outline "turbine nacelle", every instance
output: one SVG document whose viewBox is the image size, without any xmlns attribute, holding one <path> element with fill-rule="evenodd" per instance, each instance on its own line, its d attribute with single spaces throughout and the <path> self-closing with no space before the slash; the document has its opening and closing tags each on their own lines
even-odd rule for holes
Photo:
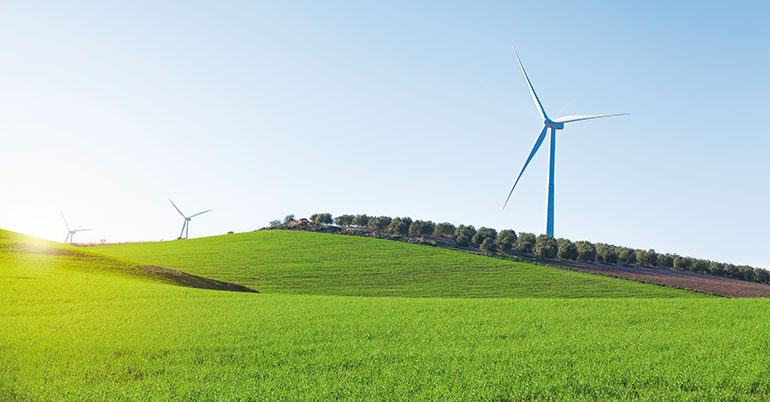
<svg viewBox="0 0 770 402">
<path fill-rule="evenodd" d="M 544 120 L 544 125 L 549 128 L 551 128 L 557 130 L 561 130 L 565 127 L 563 122 L 555 122 L 549 119 Z"/>
</svg>

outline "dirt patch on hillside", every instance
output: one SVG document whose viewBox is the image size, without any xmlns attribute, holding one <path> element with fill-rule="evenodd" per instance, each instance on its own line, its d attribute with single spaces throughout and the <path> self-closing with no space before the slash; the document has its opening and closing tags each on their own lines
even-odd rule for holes
<svg viewBox="0 0 770 402">
<path fill-rule="evenodd" d="M 156 266 L 137 266 L 137 268 L 150 272 L 157 276 L 172 280 L 180 285 L 189 287 L 203 289 L 220 290 L 255 293 L 259 293 L 251 288 L 236 284 L 198 276 L 175 270 Z"/>
<path fill-rule="evenodd" d="M 770 285 L 695 273 L 661 268 L 653 268 L 621 264 L 594 264 L 570 261 L 550 261 L 546 264 L 581 271 L 650 283 L 677 288 L 691 290 L 721 296 L 735 298 L 770 298 Z"/>
</svg>

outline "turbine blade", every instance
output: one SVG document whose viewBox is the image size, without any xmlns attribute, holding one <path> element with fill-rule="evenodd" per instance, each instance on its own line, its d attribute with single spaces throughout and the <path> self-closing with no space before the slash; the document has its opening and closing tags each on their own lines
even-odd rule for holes
<svg viewBox="0 0 770 402">
<path fill-rule="evenodd" d="M 209 212 L 214 210 L 212 209 L 211 209 L 201 212 L 198 213 L 190 216 L 189 218 L 190 218 Z"/>
<path fill-rule="evenodd" d="M 179 236 L 181 238 L 184 232 L 185 228 L 187 225 L 187 220 L 185 220 L 183 225 L 182 228 L 182 229 Z"/>
<path fill-rule="evenodd" d="M 514 184 L 504 204 L 503 210 L 507 204 L 515 188 L 523 173 L 533 157 L 536 153 L 541 145 L 546 136 L 548 128 L 546 125 L 541 132 L 534 145 L 525 163 Z"/>
<path fill-rule="evenodd" d="M 173 202 L 169 197 L 169 200 L 174 207 L 181 216 L 186 218 L 185 216 L 180 210 Z"/>
<path fill-rule="evenodd" d="M 94 230 L 92 229 L 77 229 L 75 230 L 72 231 L 76 233 L 78 232 L 87 231 Z"/>
<path fill-rule="evenodd" d="M 62 211 L 60 211 L 62 217 L 65 223 L 65 227 L 66 225 L 68 232 L 70 229 L 67 222 L 65 217 Z"/>
<path fill-rule="evenodd" d="M 68 231 L 68 234 L 65 239 L 64 241 L 65 245 L 68 241 L 70 237 L 70 233 Z"/>
<path fill-rule="evenodd" d="M 538 97 L 525 70 L 517 52 L 514 46 L 513 49 L 518 63 L 528 85 L 529 90 L 532 98 L 537 108 L 539 113 L 543 119 L 543 120 L 547 120 L 548 118 L 543 106 Z"/>
<path fill-rule="evenodd" d="M 628 115 L 630 113 L 621 113 L 619 114 L 612 114 L 590 115 L 572 115 L 560 117 L 552 121 L 559 123 L 567 123 L 585 120 L 609 117 Z"/>
</svg>

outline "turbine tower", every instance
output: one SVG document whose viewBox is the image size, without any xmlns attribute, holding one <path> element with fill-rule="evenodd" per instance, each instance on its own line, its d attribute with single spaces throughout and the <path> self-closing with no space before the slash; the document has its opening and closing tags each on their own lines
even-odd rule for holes
<svg viewBox="0 0 770 402">
<path fill-rule="evenodd" d="M 179 237 L 181 238 L 183 234 L 187 240 L 189 232 L 189 223 L 193 217 L 212 211 L 214 209 L 211 209 L 191 215 L 192 216 L 185 216 L 177 206 L 173 202 L 169 197 L 169 200 L 179 214 L 184 218 L 184 222 Z"/>
<path fill-rule="evenodd" d="M 68 231 L 67 237 L 65 238 L 64 243 L 68 243 L 68 240 L 71 245 L 74 241 L 74 234 L 78 233 L 79 232 L 93 230 L 91 229 L 70 229 L 70 228 L 62 211 L 61 213 L 62 217 L 64 221 L 66 227 Z"/>
<path fill-rule="evenodd" d="M 534 145 L 505 202 L 503 209 L 506 206 L 516 186 L 524 171 L 543 142 L 550 128 L 550 151 L 549 174 L 548 197 L 546 232 L 549 236 L 554 236 L 554 176 L 555 160 L 556 130 L 564 130 L 564 124 L 578 121 L 608 117 L 626 115 L 629 113 L 613 114 L 589 115 L 572 115 L 551 119 L 548 116 L 532 85 L 522 64 L 518 54 L 514 47 L 514 52 L 519 66 L 527 83 L 531 97 L 541 117 L 544 121 L 544 127 L 537 138 Z"/>
</svg>

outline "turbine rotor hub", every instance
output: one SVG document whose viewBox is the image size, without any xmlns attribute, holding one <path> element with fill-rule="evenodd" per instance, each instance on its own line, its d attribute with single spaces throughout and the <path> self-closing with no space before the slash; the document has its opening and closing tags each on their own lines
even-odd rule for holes
<svg viewBox="0 0 770 402">
<path fill-rule="evenodd" d="M 560 123 L 554 122 L 549 119 L 546 119 L 544 123 L 546 127 L 548 127 L 557 130 L 562 130 L 564 127 L 564 123 Z"/>
</svg>

